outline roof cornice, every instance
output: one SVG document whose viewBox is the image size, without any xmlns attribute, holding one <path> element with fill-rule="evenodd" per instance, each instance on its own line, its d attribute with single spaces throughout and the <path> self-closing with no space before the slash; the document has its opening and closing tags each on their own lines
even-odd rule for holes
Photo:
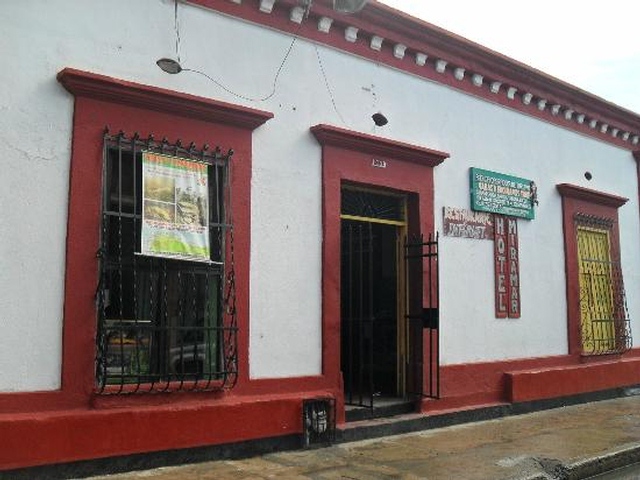
<svg viewBox="0 0 640 480">
<path fill-rule="evenodd" d="M 433 25 L 373 0 L 356 15 L 342 15 L 333 11 L 330 0 L 314 0 L 308 19 L 304 17 L 304 10 L 298 0 L 187 0 L 192 3 L 252 22 L 297 35 L 366 58 L 451 87 L 486 100 L 563 127 L 630 150 L 637 149 L 640 142 L 640 115 L 623 108 L 529 66 Z"/>
</svg>

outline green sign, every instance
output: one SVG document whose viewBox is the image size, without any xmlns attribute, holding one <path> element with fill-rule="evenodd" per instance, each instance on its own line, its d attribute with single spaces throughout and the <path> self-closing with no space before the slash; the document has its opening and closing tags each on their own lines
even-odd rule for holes
<svg viewBox="0 0 640 480">
<path fill-rule="evenodd" d="M 475 211 L 481 211 L 528 219 L 534 218 L 535 184 L 530 180 L 472 167 L 470 171 L 471 209 Z"/>
</svg>

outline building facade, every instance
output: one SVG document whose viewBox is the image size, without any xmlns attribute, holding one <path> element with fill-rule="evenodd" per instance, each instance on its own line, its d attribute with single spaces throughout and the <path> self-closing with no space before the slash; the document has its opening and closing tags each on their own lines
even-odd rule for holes
<svg viewBox="0 0 640 480">
<path fill-rule="evenodd" d="M 264 440 L 314 442 L 335 421 L 339 430 L 354 418 L 396 412 L 389 405 L 424 414 L 568 398 L 640 385 L 640 353 L 631 339 L 640 329 L 640 207 L 639 200 L 640 116 L 483 47 L 373 1 L 351 16 L 337 12 L 327 0 L 232 0 L 65 2 L 21 2 L 1 9 L 4 20 L 0 150 L 3 158 L 0 294 L 0 470 L 4 470 Z"/>
</svg>

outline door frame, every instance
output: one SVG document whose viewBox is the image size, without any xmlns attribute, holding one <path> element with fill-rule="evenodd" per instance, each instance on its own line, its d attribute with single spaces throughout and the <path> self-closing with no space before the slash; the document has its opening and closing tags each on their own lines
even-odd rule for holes
<svg viewBox="0 0 640 480">
<path fill-rule="evenodd" d="M 341 188 L 343 183 L 356 183 L 378 189 L 389 189 L 406 194 L 408 201 L 407 219 L 409 224 L 408 234 L 434 231 L 434 168 L 450 156 L 446 153 L 328 125 L 321 124 L 312 127 L 311 131 L 322 146 L 323 240 L 322 263 L 322 324 L 323 372 L 336 387 L 337 405 L 337 422 L 344 422 L 344 403 L 340 365 L 340 286 Z M 424 355 L 430 353 L 425 349 Z"/>
</svg>

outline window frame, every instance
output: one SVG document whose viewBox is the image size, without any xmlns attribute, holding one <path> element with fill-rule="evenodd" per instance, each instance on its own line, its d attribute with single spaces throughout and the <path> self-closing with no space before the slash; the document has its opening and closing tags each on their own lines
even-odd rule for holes
<svg viewBox="0 0 640 480">
<path fill-rule="evenodd" d="M 580 284 L 579 275 L 578 230 L 582 225 L 580 218 L 589 218 L 603 225 L 608 225 L 610 247 L 609 251 L 611 262 L 620 264 L 620 243 L 618 213 L 618 209 L 627 203 L 627 198 L 566 183 L 555 185 L 562 199 L 563 226 L 565 253 L 565 266 L 567 290 L 568 351 L 570 355 L 585 358 L 595 356 L 591 353 L 584 351 L 582 340 L 582 325 L 580 307 Z M 626 349 L 617 349 L 600 353 L 606 355 L 623 353 Z"/>
<path fill-rule="evenodd" d="M 232 204 L 235 244 L 235 297 L 238 313 L 238 341 L 236 346 L 238 362 L 238 382 L 248 382 L 248 342 L 251 160 L 253 131 L 273 117 L 273 113 L 128 81 L 65 67 L 57 76 L 58 81 L 74 98 L 73 123 L 71 144 L 70 175 L 65 273 L 61 386 L 60 391 L 40 395 L 32 402 L 47 408 L 83 406 L 90 400 L 94 406 L 103 404 L 95 396 L 95 366 L 96 306 L 95 295 L 99 278 L 98 257 L 101 203 L 102 179 L 103 133 L 105 125 L 115 125 L 127 132 L 142 132 L 146 135 L 164 134 L 173 139 L 187 138 L 201 145 L 216 139 L 223 150 L 234 149 L 234 168 L 231 183 L 234 196 L 240 200 Z M 141 403 L 147 402 L 147 396 L 139 396 Z"/>
</svg>

